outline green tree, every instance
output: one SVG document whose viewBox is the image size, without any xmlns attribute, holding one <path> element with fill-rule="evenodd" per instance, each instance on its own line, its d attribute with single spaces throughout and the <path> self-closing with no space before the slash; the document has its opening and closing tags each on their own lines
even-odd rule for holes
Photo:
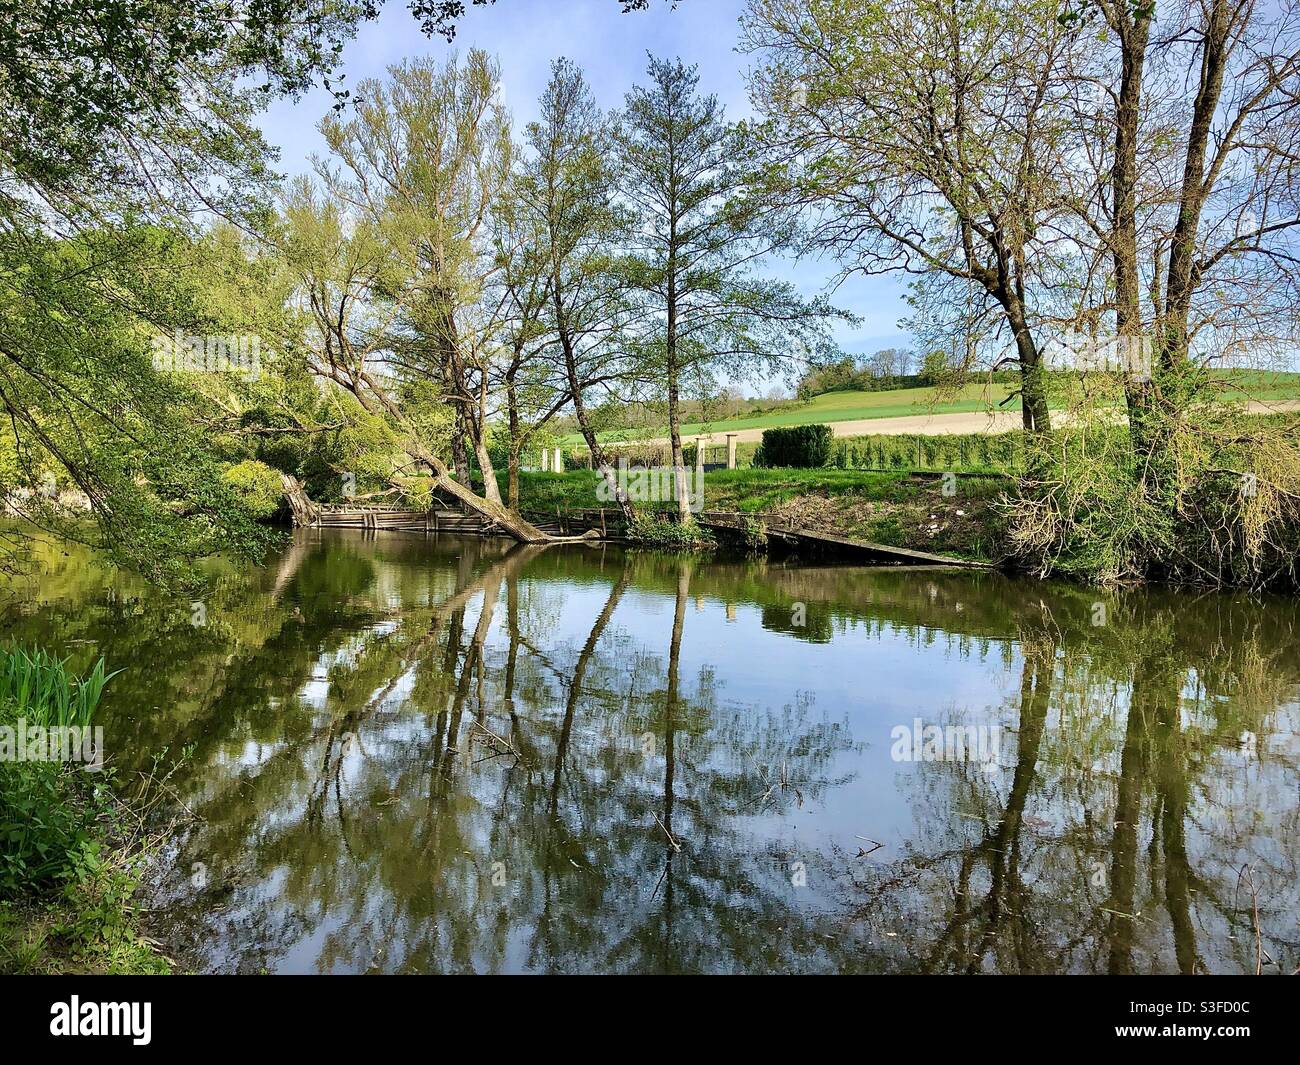
<svg viewBox="0 0 1300 1065">
<path fill-rule="evenodd" d="M 390 68 L 386 82 L 371 78 L 359 86 L 361 101 L 349 117 L 328 116 L 320 125 L 334 159 L 318 165 L 329 193 L 369 219 L 393 264 L 386 283 L 404 288 L 391 303 L 395 315 L 388 336 L 387 369 L 400 378 L 438 382 L 454 412 L 453 459 L 463 483 L 469 482 L 460 441 L 466 439 L 482 474 L 487 500 L 502 503 L 487 443 L 490 372 L 501 308 L 487 294 L 500 265 L 493 254 L 490 220 L 509 179 L 512 152 L 509 117 L 498 101 L 499 67 L 484 51 L 472 50 L 462 65 L 453 54 L 444 62 L 418 58 Z"/>
<path fill-rule="evenodd" d="M 516 184 L 524 213 L 534 221 L 537 257 L 547 291 L 546 330 L 557 346 L 576 425 L 613 496 L 629 519 L 635 509 L 613 470 L 610 457 L 600 443 L 588 398 L 592 392 L 626 395 L 635 375 L 628 356 L 628 330 L 631 311 L 618 269 L 617 247 L 626 237 L 627 219 L 615 202 L 616 177 L 612 163 L 608 127 L 580 70 L 563 58 L 553 63 L 550 81 L 540 100 L 541 118 L 527 126 L 526 139 L 530 152 Z"/>
<path fill-rule="evenodd" d="M 707 381 L 710 374 L 725 369 L 736 375 L 779 367 L 791 351 L 826 347 L 825 321 L 835 313 L 823 299 L 804 300 L 791 285 L 756 276 L 755 262 L 791 243 L 795 230 L 759 192 L 742 129 L 728 124 L 716 96 L 699 94 L 696 67 L 651 57 L 648 69 L 649 85 L 631 90 L 614 134 L 620 160 L 620 188 L 637 216 L 629 243 L 628 283 L 639 295 L 650 323 L 642 343 L 643 356 L 665 387 L 678 510 L 682 523 L 691 524 L 681 433 L 682 392 Z"/>
<path fill-rule="evenodd" d="M 1074 151 L 1087 145 L 1068 118 L 1074 91 L 1060 75 L 1063 57 L 1079 45 L 1074 31 L 1057 22 L 1058 5 L 1031 1 L 1012 5 L 980 0 L 955 5 L 944 0 L 750 0 L 744 19 L 744 48 L 760 57 L 750 87 L 754 104 L 766 120 L 762 132 L 776 187 L 813 211 L 812 246 L 840 259 L 845 271 L 917 273 L 955 314 L 949 328 L 966 340 L 978 319 L 991 316 L 1020 370 L 1024 427 L 1041 432 L 1051 427 L 1037 331 L 1045 317 L 1043 277 L 1055 261 L 1055 243 L 1069 216 L 1062 184 Z"/>
</svg>

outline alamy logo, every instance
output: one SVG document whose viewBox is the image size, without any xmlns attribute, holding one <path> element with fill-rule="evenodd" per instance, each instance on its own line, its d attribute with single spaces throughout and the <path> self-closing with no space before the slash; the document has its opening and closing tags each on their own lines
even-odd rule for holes
<svg viewBox="0 0 1300 1065">
<path fill-rule="evenodd" d="M 163 371 L 209 372 L 238 372 L 256 378 L 261 371 L 260 339 L 259 335 L 238 335 L 190 336 L 177 329 L 172 336 L 155 336 L 152 341 L 154 368 Z"/>
<path fill-rule="evenodd" d="M 915 718 L 910 729 L 905 725 L 895 726 L 891 731 L 891 757 L 896 762 L 926 761 L 931 762 L 977 762 L 985 772 L 993 772 L 999 768 L 1001 725 L 950 725 L 926 724 L 919 718 Z"/>
<path fill-rule="evenodd" d="M 74 994 L 69 1002 L 55 1002 L 51 1007 L 50 1033 L 54 1036 L 130 1036 L 134 1045 L 141 1046 L 148 1045 L 151 1040 L 151 1003 L 99 1002 L 83 1002 Z"/>
<path fill-rule="evenodd" d="M 615 476 L 619 490 L 631 501 L 639 503 L 667 503 L 677 500 L 676 479 L 682 477 L 689 510 L 698 514 L 703 508 L 703 473 L 697 468 L 653 466 L 629 468 L 626 458 L 620 458 Z M 608 480 L 602 478 L 597 487 L 597 497 L 604 503 L 614 502 L 618 496 Z"/>
<path fill-rule="evenodd" d="M 81 762 L 87 771 L 97 771 L 103 768 L 104 760 L 103 726 L 47 726 L 28 723 L 25 718 L 20 718 L 12 725 L 0 725 L 0 762 Z"/>
<path fill-rule="evenodd" d="M 1049 337 L 1043 348 L 1043 361 L 1050 369 L 1086 372 L 1112 372 L 1130 375 L 1138 380 L 1150 380 L 1153 362 L 1153 349 L 1151 337 L 1145 336 L 1088 335 L 1067 331 L 1061 334 Z"/>
</svg>

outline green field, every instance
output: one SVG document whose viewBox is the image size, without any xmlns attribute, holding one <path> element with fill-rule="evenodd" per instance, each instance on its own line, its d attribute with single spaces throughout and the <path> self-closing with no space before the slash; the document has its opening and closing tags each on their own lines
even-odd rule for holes
<svg viewBox="0 0 1300 1065">
<path fill-rule="evenodd" d="M 981 411 L 999 405 L 1014 388 L 1008 384 L 972 384 L 940 393 L 935 388 L 915 388 L 876 392 L 845 391 L 822 394 L 796 408 L 748 418 L 735 419 L 708 424 L 697 423 L 683 426 L 683 434 L 690 435 L 713 429 L 767 428 L 853 420 Z M 1004 410 L 1020 410 L 1018 398 L 1008 403 Z"/>
<path fill-rule="evenodd" d="M 766 414 L 707 423 L 690 423 L 682 426 L 683 435 L 746 429 L 755 429 L 868 419 L 978 412 L 997 408 L 1015 388 L 1012 384 L 995 382 L 969 384 L 956 389 L 915 388 L 876 392 L 850 391 L 826 393 L 798 406 Z M 1282 400 L 1300 398 L 1300 374 L 1257 371 L 1224 371 L 1224 399 Z M 1017 397 L 999 409 L 1017 412 L 1021 405 Z M 1051 406 L 1057 408 L 1067 405 L 1063 394 L 1052 397 Z M 666 425 L 663 430 L 637 433 L 644 438 L 666 435 Z M 565 445 L 581 444 L 581 438 L 575 434 L 560 441 Z M 604 440 L 625 439 L 629 434 L 601 433 Z"/>
</svg>

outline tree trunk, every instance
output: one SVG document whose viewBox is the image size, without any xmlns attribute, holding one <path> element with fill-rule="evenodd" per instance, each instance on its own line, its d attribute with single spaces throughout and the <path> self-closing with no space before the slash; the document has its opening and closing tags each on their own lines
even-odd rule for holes
<svg viewBox="0 0 1300 1065">
<path fill-rule="evenodd" d="M 484 495 L 490 501 L 502 506 L 502 500 L 493 464 L 481 434 L 476 434 L 474 445 L 476 458 L 483 477 L 484 487 Z"/>
<path fill-rule="evenodd" d="M 505 507 L 499 500 L 495 501 L 478 496 L 470 489 L 453 477 L 446 465 L 417 441 L 412 440 L 407 446 L 407 453 L 432 473 L 437 487 L 455 498 L 467 507 L 492 521 L 522 543 L 544 543 L 556 539 L 543 532 Z"/>
<path fill-rule="evenodd" d="M 506 394 L 509 438 L 507 503 L 510 509 L 517 513 L 519 509 L 519 457 L 523 442 L 519 421 L 517 392 L 515 380 L 515 369 L 518 365 L 519 357 L 516 351 L 515 365 L 506 375 Z"/>
<path fill-rule="evenodd" d="M 471 485 L 471 479 L 466 438 L 466 421 L 462 404 L 455 403 L 455 415 L 451 440 L 451 450 L 453 467 L 457 477 L 466 486 Z"/>
<path fill-rule="evenodd" d="M 1205 170 L 1205 157 L 1215 114 L 1217 110 L 1229 53 L 1228 38 L 1231 28 L 1231 18 L 1226 0 L 1214 0 L 1203 40 L 1200 86 L 1194 101 L 1183 170 L 1178 219 L 1171 239 L 1164 302 L 1166 313 L 1157 353 L 1162 370 L 1173 370 L 1186 360 L 1189 344 L 1188 321 L 1192 299 L 1197 283 L 1195 262 L 1197 235 L 1208 192 Z"/>
<path fill-rule="evenodd" d="M 484 483 L 484 494 L 487 499 L 498 504 L 503 503 L 494 467 L 487 446 L 486 416 L 487 396 L 487 376 L 485 372 L 480 375 L 480 386 L 477 409 L 471 420 L 471 426 L 475 454 Z"/>
<path fill-rule="evenodd" d="M 675 373 L 669 386 L 668 410 L 674 486 L 679 520 L 683 526 L 694 524 L 694 517 L 690 507 L 690 497 L 686 480 L 687 475 L 680 429 L 679 395 Z"/>
<path fill-rule="evenodd" d="M 363 375 L 366 389 L 356 389 L 354 393 L 362 405 L 373 411 L 375 403 L 381 406 L 407 433 L 408 439 L 404 447 L 408 455 L 432 473 L 436 486 L 472 510 L 493 522 L 516 539 L 525 543 L 546 543 L 555 539 L 508 510 L 500 501 L 493 501 L 476 495 L 468 485 L 468 479 L 460 481 L 452 476 L 448 467 L 421 442 L 404 414 L 382 388 L 367 375 Z"/>
<path fill-rule="evenodd" d="M 1137 253 L 1137 157 L 1142 83 L 1150 25 L 1149 18 L 1133 15 L 1127 4 L 1116 7 L 1112 25 L 1119 37 L 1122 63 L 1120 84 L 1116 108 L 1114 148 L 1115 155 L 1111 181 L 1113 210 L 1111 253 L 1116 289 L 1116 331 L 1128 343 L 1138 342 L 1142 334 Z M 1125 374 L 1125 395 L 1132 443 L 1137 454 L 1146 454 L 1152 446 L 1150 420 L 1152 390 L 1150 381 L 1131 374 Z"/>
<path fill-rule="evenodd" d="M 1016 346 L 1021 379 L 1022 424 L 1026 433 L 1047 433 L 1051 427 L 1044 372 L 1039 351 L 1027 322 L 1022 298 L 1011 282 L 1008 273 L 1003 272 L 996 294 L 1005 311 Z"/>
<path fill-rule="evenodd" d="M 519 452 L 513 446 L 508 456 L 508 493 L 507 498 L 509 509 L 516 513 L 519 513 L 519 492 L 520 488 L 519 477 Z"/>
<path fill-rule="evenodd" d="M 294 476 L 282 472 L 281 478 L 285 496 L 289 504 L 295 526 L 313 526 L 318 522 L 320 507 L 310 499 L 301 483 Z"/>
<path fill-rule="evenodd" d="M 675 272 L 670 266 L 667 287 L 666 366 L 668 384 L 668 411 L 674 485 L 679 521 L 684 526 L 692 526 L 695 522 L 690 506 L 680 429 L 679 388 L 679 370 L 676 358 L 677 293 Z M 676 238 L 676 219 L 672 223 L 672 234 L 670 248 L 670 261 Z"/>
<path fill-rule="evenodd" d="M 553 279 L 554 301 L 558 326 L 558 332 L 565 361 L 566 374 L 579 429 L 590 452 L 593 466 L 599 470 L 614 499 L 628 522 L 634 521 L 637 515 L 636 508 L 619 482 L 616 474 L 590 423 L 583 396 L 583 389 L 577 367 L 576 356 L 561 296 L 558 275 Z"/>
</svg>

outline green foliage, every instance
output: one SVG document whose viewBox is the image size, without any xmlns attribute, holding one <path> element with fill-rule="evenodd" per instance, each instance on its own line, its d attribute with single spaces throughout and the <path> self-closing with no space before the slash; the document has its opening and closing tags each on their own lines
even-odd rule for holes
<svg viewBox="0 0 1300 1065">
<path fill-rule="evenodd" d="M 371 0 L 249 0 L 236 20 L 230 0 L 189 0 L 184 4 L 161 4 L 148 0 L 127 0 L 109 5 L 101 0 L 5 0 L 0 8 L 8 41 L 40 40 L 40 48 L 9 46 L 0 51 L 0 166 L 49 191 L 79 186 L 94 189 L 93 178 L 113 172 L 120 179 L 123 161 L 115 156 L 122 142 L 157 136 L 162 129 L 185 124 L 199 94 L 192 78 L 200 71 L 216 71 L 227 84 L 247 83 L 246 94 L 274 92 L 299 93 L 333 68 L 344 40 L 351 36 L 360 20 L 376 16 L 380 4 Z M 218 145 L 230 135 L 195 120 L 191 136 Z M 157 158 L 136 142 L 137 157 Z"/>
<path fill-rule="evenodd" d="M 997 434 L 955 434 L 939 436 L 923 436 L 918 434 L 872 435 L 835 438 L 831 464 L 840 469 L 914 470 L 992 473 L 1015 473 L 1023 469 L 1023 434 L 1017 431 Z"/>
<path fill-rule="evenodd" d="M 57 761 L 24 761 L 0 760 L 0 898 L 11 898 L 51 882 L 72 880 L 95 868 L 99 856 L 92 829 L 109 802 L 97 786 L 86 783 L 86 777 Z M 0 648 L 0 724 L 12 729 L 33 727 L 90 726 L 104 687 L 114 674 L 106 674 L 102 657 L 83 680 L 67 672 L 66 663 L 40 649 Z"/>
<path fill-rule="evenodd" d="M 265 463 L 250 459 L 228 468 L 222 475 L 223 481 L 231 487 L 252 518 L 259 521 L 265 521 L 275 517 L 284 506 L 284 492 L 280 472 Z"/>
<path fill-rule="evenodd" d="M 829 425 L 806 425 L 797 427 L 769 429 L 764 431 L 761 445 L 754 457 L 754 465 L 772 467 L 819 468 L 829 465 L 833 432 Z"/>
<path fill-rule="evenodd" d="M 0 898 L 13 898 L 51 883 L 71 880 L 96 867 L 99 852 L 94 837 L 94 824 L 108 803 L 85 786 L 79 789 L 71 771 L 59 762 L 2 762 L 0 770 Z M 16 720 L 7 712 L 0 711 L 0 724 Z"/>
<path fill-rule="evenodd" d="M 138 863 L 115 851 L 114 842 L 123 828 L 121 803 L 112 793 L 114 782 L 109 772 L 90 773 L 58 761 L 0 760 L 0 973 L 90 972 L 123 973 L 166 973 L 168 965 L 135 931 L 132 899 L 138 887 Z M 0 725 L 7 728 L 66 725 L 91 726 L 103 689 L 116 673 L 106 673 L 102 657 L 83 678 L 71 674 L 63 661 L 43 649 L 0 648 Z"/>
<path fill-rule="evenodd" d="M 714 541 L 710 532 L 695 523 L 687 525 L 674 520 L 665 520 L 641 514 L 628 524 L 627 531 L 628 538 L 634 542 L 645 546 L 668 550 L 690 550 L 712 545 Z"/>
<path fill-rule="evenodd" d="M 870 356 L 848 355 L 815 363 L 805 371 L 797 386 L 797 395 L 803 401 L 822 394 L 838 391 L 875 391 L 917 387 L 926 383 L 919 377 L 909 371 L 913 360 L 908 352 L 895 349 L 884 349 Z"/>
<path fill-rule="evenodd" d="M 116 673 L 106 674 L 103 656 L 97 660 L 90 673 L 83 680 L 66 669 L 66 659 L 60 660 L 41 648 L 0 647 L 0 703 L 16 717 L 23 717 L 28 724 L 44 726 L 89 726 L 99 702 L 104 688 Z"/>
<path fill-rule="evenodd" d="M 22 488 L 53 471 L 59 484 L 76 490 L 70 501 L 37 493 L 22 510 L 47 528 L 79 540 L 90 539 L 118 561 L 164 582 L 193 576 L 193 561 L 222 547 L 253 558 L 262 552 L 269 538 L 251 522 L 220 477 L 222 466 L 205 422 L 210 406 L 183 374 L 158 372 L 151 361 L 152 335 L 145 320 L 171 322 L 197 334 L 211 331 L 196 281 L 201 274 L 195 247 L 177 232 L 158 226 L 123 230 L 91 230 L 72 240 L 0 232 L 0 357 L 8 368 L 3 392 L 4 422 Z"/>
<path fill-rule="evenodd" d="M 54 880 L 69 880 L 95 868 L 98 852 L 93 827 L 108 802 L 99 788 L 86 782 L 86 776 L 58 762 L 6 761 L 0 762 L 0 873 L 0 897 L 11 897 Z M 106 684 L 117 674 L 105 674 L 102 657 L 84 678 L 69 673 L 66 662 L 41 649 L 0 648 L 0 723 L 11 728 L 90 727 Z"/>
<path fill-rule="evenodd" d="M 1296 419 L 1253 419 L 1216 404 L 1191 408 L 1160 424 L 1170 461 L 1156 480 L 1153 465 L 1138 459 L 1128 430 L 1100 418 L 1066 432 L 1055 432 L 1028 457 L 1017 495 L 1007 506 L 1011 544 L 1020 562 L 1036 572 L 1113 583 L 1158 579 L 1192 584 L 1296 587 L 1300 582 L 1296 544 L 1300 539 L 1300 451 Z"/>
</svg>

